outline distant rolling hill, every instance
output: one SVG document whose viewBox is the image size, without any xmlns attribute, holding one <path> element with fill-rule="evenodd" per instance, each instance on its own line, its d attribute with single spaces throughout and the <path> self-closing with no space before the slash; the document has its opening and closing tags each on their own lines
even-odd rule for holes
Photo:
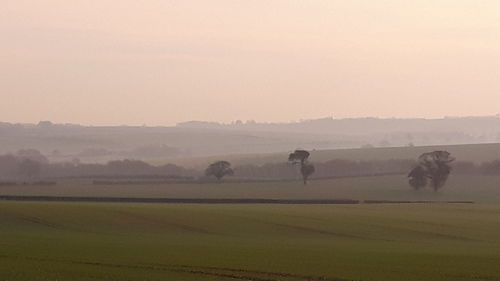
<svg viewBox="0 0 500 281">
<path fill-rule="evenodd" d="M 71 161 L 77 158 L 82 162 L 105 162 L 118 159 L 135 159 L 153 162 L 181 162 L 186 158 L 210 157 L 219 155 L 258 154 L 259 160 L 253 157 L 252 161 L 276 161 L 286 152 L 298 148 L 330 152 L 314 153 L 312 159 L 320 161 L 335 158 L 346 158 L 361 159 L 394 153 L 394 157 L 414 158 L 421 151 L 418 147 L 401 153 L 389 147 L 449 145 L 476 143 L 495 143 L 500 141 L 500 116 L 431 119 L 390 119 L 368 118 L 341 119 L 327 118 L 287 123 L 272 123 L 238 122 L 227 124 L 200 122 L 189 122 L 167 127 L 129 126 L 86 126 L 67 124 L 56 124 L 46 121 L 36 124 L 13 124 L 0 122 L 0 154 L 13 153 L 21 149 L 38 149 L 52 161 Z M 485 145 L 486 152 L 474 151 L 466 154 L 463 158 L 478 159 L 490 159 L 497 151 Z M 377 147 L 377 149 L 355 150 L 361 147 Z M 264 153 L 276 153 L 277 156 L 261 155 Z"/>
</svg>

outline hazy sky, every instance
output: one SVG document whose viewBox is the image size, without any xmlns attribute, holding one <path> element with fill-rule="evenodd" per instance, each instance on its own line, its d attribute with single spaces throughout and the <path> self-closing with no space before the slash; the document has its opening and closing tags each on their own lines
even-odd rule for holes
<svg viewBox="0 0 500 281">
<path fill-rule="evenodd" d="M 188 120 L 230 121 L 235 120 L 286 121 L 330 116 L 339 117 L 438 117 L 454 115 L 487 115 L 500 113 L 500 1 L 496 0 L 323 0 L 224 0 L 177 1 L 161 0 L 0 0 L 0 121 L 19 122 L 36 122 L 43 120 L 88 124 L 132 124 L 167 125 Z"/>
</svg>

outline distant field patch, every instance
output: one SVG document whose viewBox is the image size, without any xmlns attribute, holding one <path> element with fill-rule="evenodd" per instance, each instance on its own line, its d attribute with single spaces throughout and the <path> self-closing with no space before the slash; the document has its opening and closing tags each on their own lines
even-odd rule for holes
<svg viewBox="0 0 500 281">
<path fill-rule="evenodd" d="M 88 180 L 72 180 L 60 181 L 57 185 L 41 186 L 24 185 L 10 186 L 0 186 L 0 195 L 23 196 L 59 196 L 82 197 L 114 197 L 137 198 L 184 198 L 207 199 L 268 199 L 291 200 L 337 200 L 341 199 L 362 200 L 419 201 L 473 201 L 479 203 L 500 203 L 500 176 L 452 175 L 446 185 L 441 191 L 435 192 L 429 189 L 417 191 L 412 190 L 405 175 L 347 178 L 343 178 L 323 180 L 312 180 L 305 187 L 299 180 L 295 181 L 249 182 L 196 183 L 156 184 L 126 184 L 94 185 Z"/>
</svg>

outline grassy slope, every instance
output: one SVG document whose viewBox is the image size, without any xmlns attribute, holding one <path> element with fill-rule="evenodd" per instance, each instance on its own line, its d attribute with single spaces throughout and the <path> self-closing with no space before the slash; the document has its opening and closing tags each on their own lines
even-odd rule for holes
<svg viewBox="0 0 500 281">
<path fill-rule="evenodd" d="M 363 205 L 350 206 L 264 205 L 197 205 L 28 203 L 0 202 L 0 271 L 2 280 L 75 280 L 319 280 L 304 276 L 321 276 L 360 280 L 500 280 L 500 229 L 499 206 L 475 205 Z"/>
<path fill-rule="evenodd" d="M 313 161 L 324 162 L 334 159 L 346 159 L 359 161 L 368 160 L 407 159 L 416 159 L 421 153 L 437 150 L 447 150 L 460 161 L 482 162 L 496 160 L 500 158 L 500 144 L 477 144 L 455 145 L 431 146 L 409 147 L 376 148 L 362 149 L 347 149 L 325 150 L 312 151 L 310 159 Z M 287 160 L 288 153 L 270 153 L 267 154 L 229 155 L 224 156 L 197 158 L 175 159 L 167 161 L 188 167 L 202 168 L 216 160 L 225 159 L 232 162 L 234 165 L 249 164 L 255 164 L 260 165 L 273 162 L 283 162 Z"/>
<path fill-rule="evenodd" d="M 390 176 L 334 179 L 328 180 L 319 180 L 311 181 L 307 186 L 303 186 L 300 181 L 292 182 L 273 182 L 194 184 L 121 185 L 92 185 L 88 183 L 77 181 L 62 182 L 55 186 L 0 186 L 0 195 L 46 195 L 50 196 L 143 197 L 199 198 L 252 198 L 285 199 L 352 199 L 365 200 L 369 199 L 388 200 L 433 200 L 437 201 L 456 200 L 470 200 L 485 203 L 500 203 L 500 176 L 474 176 L 452 175 L 444 188 L 437 193 L 429 190 L 414 191 L 409 187 L 405 176 Z"/>
</svg>

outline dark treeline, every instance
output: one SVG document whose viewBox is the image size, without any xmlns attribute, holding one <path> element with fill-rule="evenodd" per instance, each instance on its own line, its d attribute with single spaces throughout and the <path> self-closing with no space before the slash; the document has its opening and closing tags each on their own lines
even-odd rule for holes
<svg viewBox="0 0 500 281">
<path fill-rule="evenodd" d="M 36 150 L 21 150 L 14 154 L 0 155 L 0 180 L 5 181 L 14 180 L 36 180 L 52 178 L 124 178 L 147 179 L 199 179 L 204 177 L 205 171 L 189 169 L 172 164 L 155 166 L 139 160 L 121 160 L 111 161 L 105 164 L 93 164 L 81 163 L 77 161 L 60 163 L 50 163 L 45 156 Z M 417 164 L 415 160 L 387 160 L 357 161 L 337 159 L 325 162 L 314 163 L 315 171 L 311 178 L 323 178 L 350 177 L 396 174 L 404 175 Z M 270 163 L 262 165 L 241 165 L 233 167 L 235 179 L 271 180 L 290 179 L 301 178 L 299 166 L 284 162 L 282 163 Z M 470 162 L 458 161 L 452 164 L 453 174 L 500 175 L 500 160 L 478 164 Z"/>
<path fill-rule="evenodd" d="M 114 177 L 127 178 L 125 177 L 144 178 L 191 178 L 198 175 L 198 172 L 194 170 L 190 170 L 173 164 L 167 164 L 159 166 L 155 166 L 139 160 L 134 160 L 127 159 L 123 160 L 110 161 L 106 164 L 79 164 L 67 163 L 54 163 L 46 165 L 43 167 L 41 175 L 45 177 L 57 178 L 72 177 L 94 177 L 99 178 Z"/>
<path fill-rule="evenodd" d="M 187 169 L 176 165 L 170 164 L 155 166 L 139 160 L 128 160 L 130 159 L 111 161 L 105 164 L 95 164 L 79 163 L 78 161 L 58 163 L 51 163 L 39 152 L 35 150 L 22 150 L 14 154 L 0 155 L 0 179 L 5 180 L 34 180 L 42 178 L 60 178 L 93 177 L 99 178 L 108 177 L 125 177 L 148 178 L 192 178 L 198 175 L 198 171 Z"/>
<path fill-rule="evenodd" d="M 321 178 L 346 177 L 366 176 L 392 174 L 403 174 L 407 173 L 408 169 L 414 165 L 415 160 L 396 160 L 364 161 L 355 161 L 339 159 L 329 161 L 320 163 L 314 163 L 315 168 L 315 172 L 311 177 L 316 179 Z M 235 176 L 243 178 L 280 179 L 292 179 L 300 177 L 300 167 L 292 165 L 288 163 L 271 163 L 260 166 L 250 165 L 239 166 L 235 167 Z"/>
</svg>

